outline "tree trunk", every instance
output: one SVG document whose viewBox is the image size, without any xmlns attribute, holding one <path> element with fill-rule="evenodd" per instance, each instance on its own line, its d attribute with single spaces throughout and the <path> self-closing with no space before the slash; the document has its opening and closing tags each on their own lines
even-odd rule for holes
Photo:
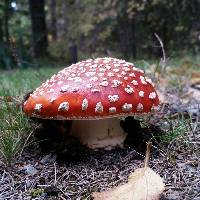
<svg viewBox="0 0 200 200">
<path fill-rule="evenodd" d="M 136 57 L 136 52 L 135 29 L 135 23 L 133 19 L 129 19 L 125 16 L 123 17 L 122 17 L 118 20 L 119 26 L 119 32 L 120 44 L 121 48 L 120 48 L 124 57 L 125 58 Z"/>
<path fill-rule="evenodd" d="M 72 42 L 70 46 L 69 45 L 69 49 L 70 55 L 71 63 L 77 63 L 78 59 L 78 52 L 76 43 L 73 41 Z"/>
<path fill-rule="evenodd" d="M 136 40 L 136 30 L 135 19 L 132 19 L 131 22 L 131 33 L 132 31 L 131 36 L 131 46 L 132 54 L 133 58 L 136 58 L 137 54 L 137 48 L 136 50 L 137 45 Z"/>
<path fill-rule="evenodd" d="M 56 9 L 56 0 L 50 0 L 50 6 L 51 20 L 51 28 L 52 38 L 54 41 L 57 40 L 57 24 Z"/>
<path fill-rule="evenodd" d="M 9 15 L 10 11 L 9 13 L 10 4 L 10 0 L 4 0 L 4 31 L 5 35 L 6 43 L 9 44 L 9 37 L 10 39 L 9 32 Z"/>
<path fill-rule="evenodd" d="M 2 19 L 0 19 L 0 43 L 4 42 L 3 41 L 3 26 Z"/>
<path fill-rule="evenodd" d="M 44 8 L 45 4 L 44 0 L 29 0 L 30 12 L 31 16 L 32 28 L 32 41 L 33 53 L 36 58 L 42 57 L 47 55 L 47 48 L 48 44 L 47 37 L 46 23 L 45 18 L 45 12 Z"/>
</svg>

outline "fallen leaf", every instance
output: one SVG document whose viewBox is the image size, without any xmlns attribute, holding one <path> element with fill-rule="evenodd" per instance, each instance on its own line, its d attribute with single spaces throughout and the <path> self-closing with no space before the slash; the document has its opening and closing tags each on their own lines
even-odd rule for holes
<svg viewBox="0 0 200 200">
<path fill-rule="evenodd" d="M 161 195 L 164 190 L 164 184 L 162 178 L 150 168 L 148 167 L 148 163 L 150 155 L 150 153 L 151 143 L 148 143 L 147 148 L 146 156 L 145 160 L 145 164 L 144 168 L 139 168 L 135 170 L 135 172 L 130 174 L 128 179 L 128 183 L 125 184 L 104 192 L 97 192 L 93 193 L 94 200 L 159 200 Z"/>
</svg>

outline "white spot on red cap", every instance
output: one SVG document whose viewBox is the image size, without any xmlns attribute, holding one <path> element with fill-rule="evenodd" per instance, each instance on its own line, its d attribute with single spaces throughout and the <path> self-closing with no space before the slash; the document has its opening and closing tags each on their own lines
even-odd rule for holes
<svg viewBox="0 0 200 200">
<path fill-rule="evenodd" d="M 123 66 L 128 67 L 129 66 L 127 62 L 123 64 Z"/>
<path fill-rule="evenodd" d="M 127 72 L 123 71 L 122 70 L 121 75 L 125 76 L 127 74 L 125 73 Z"/>
<path fill-rule="evenodd" d="M 126 64 L 128 64 L 130 66 L 134 66 L 134 64 L 129 62 L 126 62 Z"/>
<path fill-rule="evenodd" d="M 122 111 L 127 112 L 131 111 L 132 109 L 132 104 L 125 103 L 122 107 Z"/>
<path fill-rule="evenodd" d="M 64 102 L 60 104 L 58 108 L 58 111 L 68 111 L 69 109 L 69 102 Z"/>
<path fill-rule="evenodd" d="M 104 73 L 99 73 L 98 76 L 100 76 L 100 77 L 104 76 Z"/>
<path fill-rule="evenodd" d="M 100 92 L 100 89 L 91 89 L 92 94 L 93 93 L 97 93 Z"/>
<path fill-rule="evenodd" d="M 140 97 L 144 97 L 144 91 L 139 91 L 139 95 Z"/>
<path fill-rule="evenodd" d="M 121 71 L 117 68 L 114 68 L 113 71 L 117 73 L 117 72 Z"/>
<path fill-rule="evenodd" d="M 155 92 L 151 92 L 149 95 L 150 100 L 151 99 L 155 99 L 157 95 L 156 94 Z"/>
<path fill-rule="evenodd" d="M 113 77 L 115 75 L 111 72 L 110 72 L 107 74 L 109 77 Z"/>
<path fill-rule="evenodd" d="M 116 107 L 110 107 L 109 109 L 109 113 L 115 113 L 116 111 Z"/>
<path fill-rule="evenodd" d="M 88 77 L 94 76 L 96 73 L 97 72 L 87 72 L 84 74 Z"/>
<path fill-rule="evenodd" d="M 150 83 L 153 87 L 155 86 L 151 79 L 147 78 L 146 81 L 146 82 Z"/>
<path fill-rule="evenodd" d="M 132 70 L 128 67 L 124 67 L 124 69 L 123 67 L 124 71 L 128 72 Z"/>
<path fill-rule="evenodd" d="M 76 82 L 82 82 L 82 79 L 79 77 L 75 77 L 74 80 Z"/>
<path fill-rule="evenodd" d="M 97 113 L 102 113 L 103 111 L 103 106 L 101 102 L 99 102 L 96 104 L 95 111 Z"/>
<path fill-rule="evenodd" d="M 144 70 L 134 67 L 133 66 L 133 70 L 137 71 L 141 73 L 144 73 Z"/>
<path fill-rule="evenodd" d="M 141 83 L 145 85 L 147 84 L 147 83 L 144 76 L 140 76 Z"/>
<path fill-rule="evenodd" d="M 90 81 L 94 81 L 94 82 L 98 81 L 98 78 L 97 77 L 94 77 L 90 78 Z"/>
<path fill-rule="evenodd" d="M 124 80 L 128 80 L 128 77 L 124 77 Z"/>
<path fill-rule="evenodd" d="M 54 92 L 54 89 L 52 88 L 48 90 L 47 93 L 51 93 Z"/>
<path fill-rule="evenodd" d="M 111 61 L 105 58 L 103 59 L 103 63 L 107 64 L 108 63 Z"/>
<path fill-rule="evenodd" d="M 90 61 L 89 63 L 86 63 L 85 66 L 87 67 L 91 65 Z"/>
<path fill-rule="evenodd" d="M 90 68 L 95 69 L 96 69 L 98 65 L 96 64 L 94 64 L 90 66 Z"/>
<path fill-rule="evenodd" d="M 86 84 L 87 89 L 88 88 L 92 88 L 92 84 Z"/>
<path fill-rule="evenodd" d="M 108 95 L 108 98 L 110 102 L 115 102 L 119 100 L 119 95 Z"/>
<path fill-rule="evenodd" d="M 131 83 L 134 85 L 138 85 L 138 82 L 135 80 L 134 79 Z"/>
<path fill-rule="evenodd" d="M 97 64 L 99 63 L 99 59 L 98 58 L 93 61 L 93 62 Z"/>
<path fill-rule="evenodd" d="M 114 66 L 115 67 L 120 67 L 120 64 L 115 63 Z"/>
<path fill-rule="evenodd" d="M 135 73 L 130 73 L 129 76 L 131 77 L 135 77 Z"/>
<path fill-rule="evenodd" d="M 50 103 L 52 103 L 57 99 L 54 97 L 50 99 Z"/>
<path fill-rule="evenodd" d="M 134 90 L 131 86 L 127 85 L 126 89 L 125 87 L 125 92 L 129 94 L 135 93 L 134 92 Z"/>
<path fill-rule="evenodd" d="M 85 98 L 82 102 L 82 110 L 86 110 L 88 107 L 88 100 Z"/>
<path fill-rule="evenodd" d="M 62 81 L 57 82 L 58 85 L 60 85 L 64 82 Z"/>
<path fill-rule="evenodd" d="M 107 82 L 109 81 L 103 81 L 98 85 L 102 86 L 107 87 L 109 83 Z"/>
<path fill-rule="evenodd" d="M 96 69 L 92 68 L 91 67 L 89 71 L 92 72 L 96 72 Z"/>
<path fill-rule="evenodd" d="M 69 89 L 69 85 L 63 85 L 60 90 L 60 92 L 67 92 Z"/>
<path fill-rule="evenodd" d="M 105 65 L 105 68 L 108 70 L 112 69 L 111 68 L 111 66 L 109 65 Z"/>
<path fill-rule="evenodd" d="M 71 77 L 75 77 L 76 75 L 77 74 L 73 73 L 72 72 Z"/>
<path fill-rule="evenodd" d="M 143 109 L 143 104 L 140 103 L 138 104 L 136 109 L 138 110 L 136 111 L 142 111 Z"/>
<path fill-rule="evenodd" d="M 101 72 L 105 72 L 107 70 L 104 68 L 99 68 L 100 73 Z"/>
<path fill-rule="evenodd" d="M 79 72 L 81 73 L 85 73 L 86 71 L 86 69 L 84 68 Z"/>
<path fill-rule="evenodd" d="M 42 108 L 42 104 L 36 104 L 34 108 L 35 113 L 36 112 L 40 112 Z"/>
<path fill-rule="evenodd" d="M 44 91 L 40 91 L 39 94 L 39 95 L 43 95 L 44 93 Z"/>
<path fill-rule="evenodd" d="M 85 63 L 84 62 L 80 62 L 82 63 L 79 64 L 77 65 L 81 67 L 85 65 Z"/>
<path fill-rule="evenodd" d="M 72 87 L 71 90 L 73 92 L 78 92 L 79 91 L 79 87 Z"/>
<path fill-rule="evenodd" d="M 72 81 L 75 79 L 71 77 L 68 77 L 67 80 Z"/>
<path fill-rule="evenodd" d="M 111 87 L 117 87 L 121 85 L 123 83 L 121 81 L 117 80 L 112 80 L 112 84 Z"/>
</svg>

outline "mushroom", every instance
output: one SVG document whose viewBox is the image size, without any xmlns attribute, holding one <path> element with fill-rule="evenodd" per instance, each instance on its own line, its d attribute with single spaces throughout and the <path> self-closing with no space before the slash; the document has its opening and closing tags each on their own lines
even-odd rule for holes
<svg viewBox="0 0 200 200">
<path fill-rule="evenodd" d="M 146 78 L 143 70 L 136 68 L 132 63 L 119 59 L 105 57 L 107 58 L 99 58 L 82 61 L 65 68 L 57 73 L 35 90 L 23 104 L 23 111 L 29 116 L 40 118 L 59 120 L 72 120 L 72 126 L 70 131 L 70 135 L 78 138 L 81 143 L 92 149 L 104 148 L 105 149 L 111 149 L 117 146 L 122 146 L 127 134 L 121 127 L 119 117 L 124 117 L 134 115 L 149 113 L 150 111 L 158 106 L 159 102 L 158 96 L 150 79 Z"/>
</svg>

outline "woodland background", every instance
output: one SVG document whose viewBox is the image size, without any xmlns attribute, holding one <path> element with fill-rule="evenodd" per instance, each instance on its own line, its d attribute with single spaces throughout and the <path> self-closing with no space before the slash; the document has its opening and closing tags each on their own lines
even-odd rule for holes
<svg viewBox="0 0 200 200">
<path fill-rule="evenodd" d="M 162 55 L 160 45 L 154 34 L 155 32 L 162 39 L 167 55 L 171 57 L 176 56 L 181 56 L 187 54 L 198 54 L 200 49 L 200 0 L 184 0 L 180 1 L 176 0 L 127 0 L 123 1 L 117 0 L 105 0 L 101 1 L 95 0 L 45 0 L 0 0 L 0 69 L 11 69 L 17 67 L 35 67 L 34 62 L 34 58 L 51 60 L 66 63 L 72 63 L 89 57 L 106 56 L 110 56 L 121 57 L 125 59 L 139 59 L 154 58 L 159 59 Z"/>
<path fill-rule="evenodd" d="M 169 200 L 185 199 L 200 200 L 200 70 L 200 0 L 74 0 L 0 0 L 0 200 L 11 199 L 92 199 L 93 192 L 104 191 L 126 183 L 130 174 L 143 165 L 144 153 L 146 149 L 146 142 L 151 141 L 153 145 L 151 154 L 150 167 L 164 179 L 165 189 L 162 199 Z M 68 140 L 57 133 L 60 122 L 36 121 L 31 120 L 22 112 L 22 104 L 32 91 L 65 66 L 87 58 L 105 57 L 110 56 L 128 60 L 144 70 L 147 76 L 153 79 L 160 101 L 160 110 L 149 117 L 140 119 L 136 117 L 138 123 L 134 125 L 131 121 L 125 125 L 130 135 L 136 136 L 130 145 L 110 151 L 90 151 L 77 145 L 77 140 Z"/>
</svg>

